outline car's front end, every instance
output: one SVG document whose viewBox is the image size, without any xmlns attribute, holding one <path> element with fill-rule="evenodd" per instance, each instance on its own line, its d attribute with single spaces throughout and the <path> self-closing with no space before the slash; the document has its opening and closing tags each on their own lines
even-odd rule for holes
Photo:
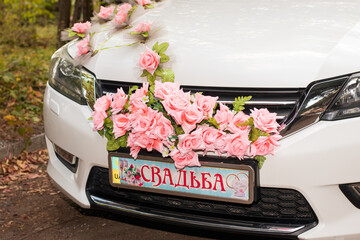
<svg viewBox="0 0 360 240">
<path fill-rule="evenodd" d="M 98 208 L 171 223 L 190 225 L 202 228 L 255 235 L 310 239 L 358 239 L 360 235 L 360 162 L 356 153 L 360 142 L 357 134 L 360 130 L 360 78 L 358 73 L 360 56 L 360 19 L 357 15 L 360 4 L 355 2 L 321 4 L 308 1 L 295 4 L 287 1 L 274 3 L 247 3 L 240 1 L 223 3 L 220 10 L 216 1 L 209 1 L 203 11 L 201 1 L 169 1 L 151 14 L 146 14 L 140 18 L 161 19 L 167 31 L 148 42 L 151 46 L 157 41 L 169 41 L 175 79 L 184 89 L 220 97 L 220 101 L 226 103 L 238 96 L 253 96 L 248 107 L 266 108 L 278 114 L 278 122 L 284 124 L 283 139 L 273 155 L 269 155 L 262 168 L 256 173 L 258 197 L 251 205 L 194 198 L 172 194 L 153 193 L 113 187 L 109 182 L 109 165 L 106 139 L 93 130 L 93 125 L 90 119 L 95 99 L 120 87 L 127 90 L 130 85 L 142 83 L 136 65 L 141 46 L 120 47 L 101 51 L 81 66 L 73 69 L 76 44 L 71 43 L 58 50 L 51 60 L 50 77 L 44 100 L 44 109 L 46 140 L 50 157 L 48 172 L 55 182 L 71 199 L 83 208 Z M 105 38 L 107 46 L 117 45 L 130 40 L 121 33 L 107 40 L 108 34 L 100 34 L 95 44 L 101 44 Z M 203 162 L 214 161 L 235 166 L 242 162 L 218 158 L 211 155 L 200 158 Z M 140 152 L 146 156 L 150 153 Z M 233 12 L 228 9 L 239 9 Z"/>
</svg>

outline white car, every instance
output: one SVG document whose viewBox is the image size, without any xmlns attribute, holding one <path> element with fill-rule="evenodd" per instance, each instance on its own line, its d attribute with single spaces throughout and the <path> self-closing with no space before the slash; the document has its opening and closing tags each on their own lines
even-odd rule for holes
<svg viewBox="0 0 360 240">
<path fill-rule="evenodd" d="M 157 42 L 169 42 L 167 53 L 172 58 L 171 67 L 175 74 L 175 79 L 184 89 L 220 97 L 220 101 L 227 104 L 237 96 L 253 96 L 246 106 L 267 109 L 277 113 L 279 123 L 284 124 L 280 144 L 273 155 L 268 156 L 262 168 L 257 170 L 253 160 L 242 161 L 209 155 L 200 159 L 204 162 L 215 162 L 217 167 L 251 166 L 254 175 L 250 179 L 253 199 L 247 202 L 234 202 L 193 195 L 185 190 L 179 193 L 171 191 L 163 192 L 117 187 L 110 183 L 109 166 L 113 157 L 131 158 L 126 149 L 121 153 L 109 154 L 106 148 L 106 139 L 93 130 L 93 125 L 90 119 L 95 99 L 105 94 L 143 82 L 137 63 L 144 44 L 103 49 L 76 68 L 76 41 L 71 42 L 58 50 L 51 59 L 50 76 L 44 100 L 44 114 L 46 141 L 50 157 L 48 173 L 66 195 L 83 208 L 97 208 L 170 223 L 251 235 L 305 239 L 360 239 L 360 159 L 358 150 L 360 146 L 360 37 L 360 1 L 292 1 L 288 0 L 230 1 L 166 0 L 145 11 L 136 21 L 149 20 L 156 22 L 163 30 L 149 39 L 145 44 L 151 47 Z M 93 48 L 99 47 L 106 39 L 105 48 L 132 42 L 126 31 L 111 35 L 105 28 L 93 38 Z M 160 159 L 157 154 L 140 152 L 139 159 Z"/>
</svg>

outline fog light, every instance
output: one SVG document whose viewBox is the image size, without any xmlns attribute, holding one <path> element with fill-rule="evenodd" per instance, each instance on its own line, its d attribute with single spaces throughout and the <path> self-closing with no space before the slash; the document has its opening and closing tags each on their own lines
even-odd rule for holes
<svg viewBox="0 0 360 240">
<path fill-rule="evenodd" d="M 58 159 L 71 171 L 75 173 L 77 169 L 78 163 L 78 157 L 77 157 L 63 149 L 58 146 L 54 144 L 53 143 L 55 153 Z"/>
<path fill-rule="evenodd" d="M 351 184 L 345 184 L 339 185 L 339 186 L 341 190 L 344 194 L 354 206 L 360 209 L 360 183 L 353 183 Z"/>
</svg>

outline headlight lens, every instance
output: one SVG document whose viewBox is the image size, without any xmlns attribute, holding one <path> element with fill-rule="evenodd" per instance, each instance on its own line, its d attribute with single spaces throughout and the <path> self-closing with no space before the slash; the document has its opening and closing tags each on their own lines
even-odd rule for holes
<svg viewBox="0 0 360 240">
<path fill-rule="evenodd" d="M 353 74 L 349 79 L 340 92 L 331 106 L 327 110 L 322 118 L 324 120 L 335 120 L 347 118 L 351 117 L 360 116 L 360 74 Z"/>
<path fill-rule="evenodd" d="M 54 53 L 51 60 L 50 65 L 50 73 L 49 84 L 56 90 L 67 97 L 80 104 L 85 105 L 88 103 L 92 107 L 94 103 L 94 90 L 95 76 L 80 66 L 75 66 L 74 61 L 70 56 L 67 51 L 67 46 L 65 46 Z"/>
</svg>

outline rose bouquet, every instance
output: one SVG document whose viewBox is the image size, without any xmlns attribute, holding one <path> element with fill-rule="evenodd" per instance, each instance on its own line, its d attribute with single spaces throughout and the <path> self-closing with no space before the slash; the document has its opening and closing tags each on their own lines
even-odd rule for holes
<svg viewBox="0 0 360 240">
<path fill-rule="evenodd" d="M 141 173 L 139 169 L 135 166 L 134 165 L 130 165 L 130 167 L 124 169 L 124 176 L 125 176 L 124 180 L 130 184 L 133 185 L 142 186 L 143 184 L 142 178 L 141 177 Z"/>
</svg>

